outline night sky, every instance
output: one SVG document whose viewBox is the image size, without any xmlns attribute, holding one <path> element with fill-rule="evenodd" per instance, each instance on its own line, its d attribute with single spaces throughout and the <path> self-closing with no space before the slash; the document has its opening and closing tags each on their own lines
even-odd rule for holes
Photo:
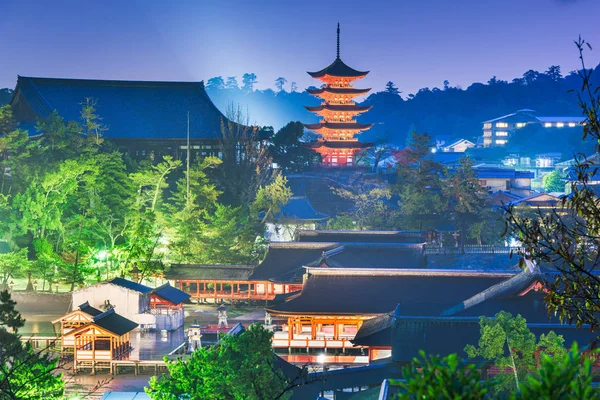
<svg viewBox="0 0 600 400">
<path fill-rule="evenodd" d="M 394 81 L 405 94 L 416 92 L 421 87 L 442 87 L 446 78 L 451 84 L 466 87 L 473 82 L 485 82 L 494 75 L 501 79 L 511 80 L 530 68 L 543 71 L 553 64 L 561 65 L 564 74 L 578 67 L 577 51 L 572 42 L 580 34 L 599 49 L 588 55 L 588 65 L 600 63 L 600 0 L 454 0 L 335 1 L 290 0 L 174 1 L 59 1 L 0 0 L 0 87 L 14 88 L 17 75 L 53 77 L 138 80 L 167 80 L 198 81 L 218 75 L 240 77 L 246 72 L 257 73 L 260 89 L 272 87 L 274 79 L 280 76 L 297 82 L 299 89 L 315 84 L 305 72 L 322 69 L 335 58 L 335 31 L 338 20 L 342 28 L 341 56 L 346 63 L 359 70 L 371 70 L 370 75 L 359 85 L 381 90 L 388 80 Z"/>
</svg>

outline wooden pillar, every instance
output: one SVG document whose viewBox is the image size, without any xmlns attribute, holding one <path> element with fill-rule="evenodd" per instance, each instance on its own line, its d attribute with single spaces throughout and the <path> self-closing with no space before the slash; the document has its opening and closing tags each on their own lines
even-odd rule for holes
<svg viewBox="0 0 600 400">
<path fill-rule="evenodd" d="M 294 328 L 293 321 L 292 317 L 288 317 L 288 340 L 292 340 L 293 338 L 293 330 Z"/>
<path fill-rule="evenodd" d="M 95 373 L 95 346 L 96 336 L 94 335 L 91 336 L 92 346 L 92 375 L 96 374 Z"/>
<path fill-rule="evenodd" d="M 199 298 L 200 296 L 200 281 L 196 281 L 196 286 L 197 284 L 196 291 L 196 297 Z"/>
<path fill-rule="evenodd" d="M 338 340 L 338 336 L 339 332 L 338 331 L 338 327 L 337 318 L 334 318 L 334 325 L 333 338 L 334 340 Z"/>
<path fill-rule="evenodd" d="M 231 286 L 231 296 L 233 299 L 234 293 L 234 284 L 232 281 Z"/>
<path fill-rule="evenodd" d="M 213 291 L 215 303 L 216 303 L 217 297 L 217 283 L 215 280 L 213 283 L 214 286 L 213 287 L 214 290 Z"/>
</svg>

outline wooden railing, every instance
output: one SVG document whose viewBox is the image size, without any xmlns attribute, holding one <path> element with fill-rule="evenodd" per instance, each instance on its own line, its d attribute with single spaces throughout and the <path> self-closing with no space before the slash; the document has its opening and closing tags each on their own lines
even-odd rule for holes
<svg viewBox="0 0 600 400">
<path fill-rule="evenodd" d="M 424 250 L 426 255 L 462 254 L 509 254 L 512 250 L 513 254 L 517 254 L 521 248 L 519 247 L 514 247 L 490 245 L 470 245 L 464 246 L 464 251 L 459 247 L 442 247 L 427 245 Z"/>
</svg>

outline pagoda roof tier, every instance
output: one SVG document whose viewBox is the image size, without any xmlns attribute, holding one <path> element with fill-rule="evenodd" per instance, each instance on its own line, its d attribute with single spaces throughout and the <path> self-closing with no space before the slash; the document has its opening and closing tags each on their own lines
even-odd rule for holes
<svg viewBox="0 0 600 400">
<path fill-rule="evenodd" d="M 317 112 L 325 110 L 333 111 L 352 112 L 366 112 L 372 108 L 372 106 L 368 106 L 346 105 L 336 105 L 324 104 L 326 105 L 314 106 L 305 106 L 306 109 L 311 112 Z"/>
<path fill-rule="evenodd" d="M 308 124 L 303 124 L 307 129 L 317 131 L 325 129 L 332 130 L 366 130 L 372 128 L 373 124 L 348 123 L 343 123 L 325 122 L 326 123 Z"/>
<path fill-rule="evenodd" d="M 367 142 L 349 141 L 318 141 L 310 144 L 310 147 L 315 149 L 323 147 L 326 148 L 351 148 L 362 149 L 371 147 L 374 143 Z"/>
<path fill-rule="evenodd" d="M 372 88 L 363 89 L 351 88 L 335 88 L 327 86 L 317 89 L 307 89 L 308 94 L 317 95 L 324 93 L 341 94 L 350 94 L 359 95 L 368 93 Z"/>
<path fill-rule="evenodd" d="M 319 71 L 315 72 L 308 72 L 313 78 L 317 78 L 322 77 L 327 75 L 335 77 L 362 77 L 368 74 L 370 71 L 359 71 L 352 68 L 345 64 L 341 59 L 342 58 L 337 57 L 334 62 L 325 68 Z"/>
</svg>

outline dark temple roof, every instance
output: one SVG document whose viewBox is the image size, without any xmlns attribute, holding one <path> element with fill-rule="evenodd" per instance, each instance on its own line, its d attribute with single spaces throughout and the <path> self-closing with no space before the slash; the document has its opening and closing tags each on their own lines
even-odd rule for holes
<svg viewBox="0 0 600 400">
<path fill-rule="evenodd" d="M 246 265 L 192 264 L 172 264 L 170 269 L 165 274 L 165 279 L 176 280 L 235 280 L 239 281 L 243 280 L 247 280 L 254 270 L 254 266 Z"/>
<path fill-rule="evenodd" d="M 67 121 L 81 121 L 81 104 L 87 98 L 93 98 L 96 102 L 97 113 L 102 119 L 102 123 L 109 129 L 102 134 L 109 139 L 185 139 L 187 134 L 187 114 L 190 110 L 190 138 L 217 139 L 222 137 L 221 122 L 227 120 L 210 99 L 205 90 L 203 82 L 163 82 L 41 78 L 19 76 L 17 84 L 11 103 L 17 120 L 25 126 L 32 126 L 37 118 L 46 118 L 55 110 Z"/>
<path fill-rule="evenodd" d="M 388 244 L 366 243 L 350 243 L 323 253 L 319 259 L 305 266 L 310 267 L 335 268 L 390 268 L 388 269 L 400 268 L 413 269 L 425 267 L 426 263 L 423 251 L 423 244 Z"/>
<path fill-rule="evenodd" d="M 361 106 L 350 104 L 352 105 L 337 105 L 323 104 L 325 105 L 313 106 L 304 106 L 307 110 L 312 112 L 316 112 L 324 110 L 336 111 L 351 112 L 365 112 L 371 109 L 373 106 Z"/>
<path fill-rule="evenodd" d="M 310 276 L 299 295 L 287 302 L 270 308 L 269 311 L 275 314 L 310 315 L 369 315 L 386 313 L 394 309 L 400 303 L 403 315 L 436 315 L 466 298 L 479 292 L 514 275 L 510 272 L 500 273 L 492 273 L 481 271 L 468 271 L 396 270 L 386 271 L 365 269 L 362 275 L 353 275 L 346 270 L 338 274 L 325 274 L 327 268 L 318 273 Z"/>
<path fill-rule="evenodd" d="M 372 124 L 348 123 L 339 123 L 325 122 L 327 123 L 307 124 L 303 125 L 308 129 L 317 131 L 324 128 L 330 129 L 349 130 L 365 130 L 370 128 L 374 125 Z"/>
<path fill-rule="evenodd" d="M 301 221 L 317 221 L 329 218 L 329 216 L 325 214 L 317 212 L 313 207 L 309 200 L 306 196 L 292 196 L 289 200 L 281 209 L 281 211 L 275 216 L 275 220 L 280 221 L 284 220 Z"/>
<path fill-rule="evenodd" d="M 303 266 L 319 259 L 323 252 L 339 246 L 335 243 L 299 243 L 290 242 L 286 243 L 270 243 L 267 253 L 264 259 L 256 268 L 250 280 L 272 280 L 277 282 L 302 283 L 302 276 L 305 272 Z"/>
<path fill-rule="evenodd" d="M 317 89 L 307 89 L 308 94 L 316 95 L 321 94 L 325 92 L 335 94 L 354 94 L 359 95 L 368 93 L 372 88 L 363 89 L 351 88 L 334 88 L 327 86 Z"/>
<path fill-rule="evenodd" d="M 89 305 L 89 302 L 86 301 L 86 302 L 82 304 L 77 308 L 83 312 L 91 316 L 96 316 L 102 313 L 102 311 L 95 308 Z"/>
<path fill-rule="evenodd" d="M 169 282 L 165 284 L 160 286 L 154 289 L 151 293 L 157 296 L 164 300 L 168 301 L 173 304 L 180 304 L 189 299 L 191 295 L 171 286 L 170 286 Z"/>
<path fill-rule="evenodd" d="M 142 293 L 148 293 L 152 291 L 152 288 L 126 279 L 120 278 L 113 278 L 107 282 L 124 288 Z"/>
<path fill-rule="evenodd" d="M 359 71 L 352 68 L 347 65 L 338 57 L 334 62 L 325 68 L 319 71 L 315 72 L 307 72 L 314 78 L 322 77 L 326 75 L 334 76 L 339 77 L 362 77 L 368 74 L 370 71 Z"/>
<path fill-rule="evenodd" d="M 93 323 L 100 327 L 120 336 L 125 334 L 129 332 L 138 327 L 138 324 L 120 315 L 116 314 L 112 308 L 98 315 L 93 318 Z"/>
<path fill-rule="evenodd" d="M 297 242 L 328 242 L 351 243 L 421 243 L 424 241 L 424 232 L 418 231 L 375 231 L 331 230 L 297 230 Z"/>
</svg>

